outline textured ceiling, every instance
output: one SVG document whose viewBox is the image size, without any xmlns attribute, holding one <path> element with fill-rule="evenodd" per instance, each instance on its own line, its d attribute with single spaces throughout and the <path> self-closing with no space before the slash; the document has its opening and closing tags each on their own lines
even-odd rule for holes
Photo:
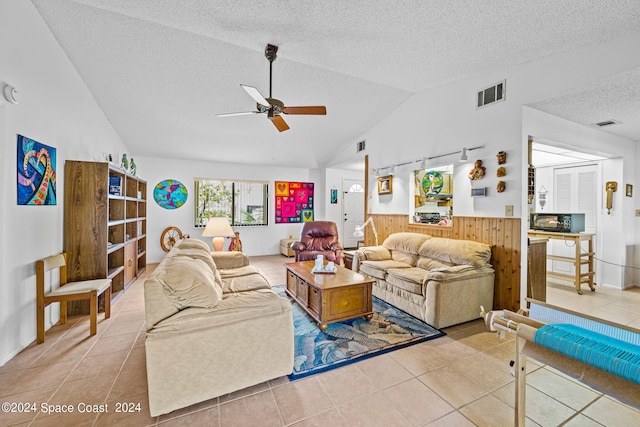
<svg viewBox="0 0 640 427">
<path fill-rule="evenodd" d="M 581 1 L 466 0 L 434 1 L 410 0 L 326 1 L 128 0 L 32 0 L 121 138 L 135 155 L 309 167 L 324 166 L 340 150 L 354 150 L 357 139 L 416 91 L 637 32 L 640 27 L 640 4 L 637 0 Z M 279 45 L 278 59 L 273 63 L 273 95 L 288 105 L 327 105 L 327 116 L 284 116 L 291 129 L 279 134 L 264 115 L 216 118 L 217 113 L 253 110 L 255 104 L 238 85 L 245 84 L 257 87 L 266 97 L 269 90 L 269 65 L 263 54 L 266 43 Z M 568 94 L 561 99 L 541 103 L 536 107 L 582 123 L 600 114 L 585 102 L 596 88 L 585 88 L 585 92 Z M 613 102 L 604 102 L 608 110 L 594 121 L 615 118 L 626 121 Z M 640 141 L 638 125 L 626 136 Z M 639 79 L 637 72 L 623 76 L 636 83 Z M 611 93 L 597 92 L 603 100 Z M 637 92 L 631 107 L 637 107 Z"/>
</svg>

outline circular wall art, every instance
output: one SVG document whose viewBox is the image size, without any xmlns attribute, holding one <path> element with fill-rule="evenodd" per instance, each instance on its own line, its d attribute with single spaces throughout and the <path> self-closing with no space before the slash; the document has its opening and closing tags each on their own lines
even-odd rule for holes
<svg viewBox="0 0 640 427">
<path fill-rule="evenodd" d="M 436 195 L 440 193 L 443 187 L 444 180 L 442 175 L 439 171 L 432 170 L 425 173 L 422 182 L 422 187 L 424 191 L 426 196 L 432 195 Z"/>
<path fill-rule="evenodd" d="M 158 205 L 166 209 L 176 209 L 182 206 L 186 201 L 188 196 L 186 187 L 180 182 L 176 180 L 169 179 L 160 182 L 155 186 L 153 194 L 154 199 Z"/>
</svg>

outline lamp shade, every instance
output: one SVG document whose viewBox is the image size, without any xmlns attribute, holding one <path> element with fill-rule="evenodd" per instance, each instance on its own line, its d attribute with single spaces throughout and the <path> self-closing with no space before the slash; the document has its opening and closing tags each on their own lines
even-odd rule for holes
<svg viewBox="0 0 640 427">
<path fill-rule="evenodd" d="M 228 218 L 224 217 L 211 217 L 208 221 L 202 236 L 207 237 L 213 237 L 213 246 L 215 251 L 221 251 L 224 243 L 224 237 L 234 237 L 235 235 L 230 225 Z"/>
</svg>

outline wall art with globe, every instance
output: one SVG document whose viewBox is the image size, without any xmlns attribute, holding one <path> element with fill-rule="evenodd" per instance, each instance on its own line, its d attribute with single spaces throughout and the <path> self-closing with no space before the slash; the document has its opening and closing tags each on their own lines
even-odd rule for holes
<svg viewBox="0 0 640 427">
<path fill-rule="evenodd" d="M 182 206 L 186 202 L 188 195 L 186 187 L 179 181 L 172 179 L 168 179 L 160 182 L 155 186 L 153 194 L 154 199 L 158 205 L 166 209 L 176 209 Z"/>
</svg>

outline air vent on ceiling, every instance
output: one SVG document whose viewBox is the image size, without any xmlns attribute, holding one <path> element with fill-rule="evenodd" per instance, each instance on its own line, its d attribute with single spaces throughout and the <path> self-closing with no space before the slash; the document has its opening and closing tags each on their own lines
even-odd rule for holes
<svg viewBox="0 0 640 427">
<path fill-rule="evenodd" d="M 360 152 L 365 150 L 365 140 L 363 140 L 357 143 L 356 152 Z"/>
<path fill-rule="evenodd" d="M 491 86 L 478 91 L 477 94 L 477 108 L 481 108 L 488 105 L 501 101 L 505 101 L 506 89 L 506 79 Z"/>
<path fill-rule="evenodd" d="M 591 126 L 603 127 L 612 126 L 610 125 L 620 124 L 620 122 L 612 119 L 611 120 L 607 120 L 591 124 L 593 125 Z"/>
</svg>

